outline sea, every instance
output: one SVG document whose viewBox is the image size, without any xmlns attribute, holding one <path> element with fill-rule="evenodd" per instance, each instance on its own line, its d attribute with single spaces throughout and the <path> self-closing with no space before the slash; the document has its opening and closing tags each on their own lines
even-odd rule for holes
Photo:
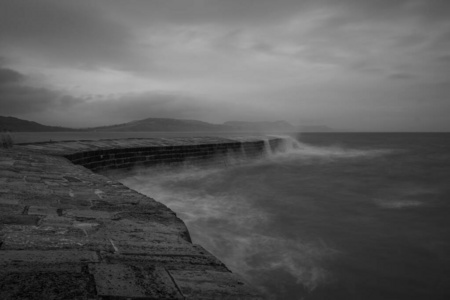
<svg viewBox="0 0 450 300">
<path fill-rule="evenodd" d="M 114 175 L 122 183 L 167 205 L 186 223 L 194 243 L 201 245 L 257 289 L 268 299 L 450 299 L 450 133 L 301 133 L 283 137 L 285 144 L 277 152 L 267 148 L 265 155 L 257 159 L 233 158 L 226 163 L 140 169 Z"/>
</svg>

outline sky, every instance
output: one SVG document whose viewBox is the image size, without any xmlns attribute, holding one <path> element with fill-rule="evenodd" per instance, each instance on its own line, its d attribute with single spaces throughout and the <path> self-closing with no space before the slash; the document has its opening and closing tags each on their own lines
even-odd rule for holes
<svg viewBox="0 0 450 300">
<path fill-rule="evenodd" d="M 152 117 L 195 119 L 213 123 L 229 121 L 268 121 L 285 120 L 296 126 L 326 125 L 337 130 L 366 131 L 450 131 L 450 0 L 153 0 L 0 0 L 0 115 L 18 117 L 50 125 L 81 127 L 115 124 Z"/>
</svg>

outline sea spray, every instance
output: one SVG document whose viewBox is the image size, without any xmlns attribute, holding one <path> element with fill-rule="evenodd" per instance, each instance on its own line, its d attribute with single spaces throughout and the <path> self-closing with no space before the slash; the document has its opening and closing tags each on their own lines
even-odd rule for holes
<svg viewBox="0 0 450 300">
<path fill-rule="evenodd" d="M 429 239 L 430 235 L 420 233 L 423 228 L 412 223 L 402 227 L 400 212 L 406 208 L 409 214 L 421 206 L 398 207 L 394 210 L 386 208 L 385 201 L 397 199 L 424 202 L 423 198 L 440 199 L 440 189 L 434 194 L 422 192 L 404 194 L 392 187 L 398 187 L 401 175 L 384 180 L 385 170 L 393 171 L 391 155 L 407 152 L 398 147 L 379 146 L 370 148 L 342 146 L 338 143 L 329 145 L 317 145 L 297 140 L 291 137 L 283 137 L 282 141 L 269 154 L 255 158 L 245 158 L 243 146 L 235 155 L 244 159 L 228 158 L 229 164 L 197 165 L 187 165 L 183 168 L 144 169 L 118 179 L 123 183 L 166 204 L 187 224 L 194 243 L 200 244 L 220 259 L 233 271 L 239 273 L 271 299 L 377 299 L 363 293 L 371 288 L 367 283 L 376 281 L 383 285 L 383 281 L 371 272 L 380 265 L 380 260 L 401 275 L 405 257 L 423 253 L 421 248 L 408 253 L 397 241 L 405 241 L 403 245 L 412 245 L 407 241 L 419 233 L 421 239 Z M 384 250 L 402 248 L 403 254 L 393 260 L 389 260 L 395 253 Z M 433 276 L 433 270 L 425 264 L 422 268 L 429 278 Z M 379 288 L 384 291 L 392 289 L 394 294 L 399 292 L 392 286 Z M 408 229 L 405 239 L 400 233 L 403 227 Z M 422 187 L 425 192 L 432 187 Z M 413 246 L 420 248 L 421 242 Z M 396 259 L 402 261 L 396 266 Z M 440 265 L 432 261 L 432 266 Z M 383 201 L 380 206 L 377 198 Z M 402 287 L 401 292 L 409 290 Z M 396 155 L 401 160 L 405 157 Z"/>
<path fill-rule="evenodd" d="M 264 143 L 264 148 L 265 154 L 269 157 L 270 157 L 274 154 L 273 153 L 270 142 L 268 138 L 265 138 L 263 139 Z"/>
<path fill-rule="evenodd" d="M 205 167 L 193 166 L 181 169 L 177 168 L 142 169 L 120 180 L 124 184 L 131 187 L 160 201 L 176 212 L 188 227 L 194 243 L 200 244 L 222 260 L 232 270 L 240 274 L 272 299 L 277 298 L 277 291 L 265 286 L 272 280 L 270 274 L 279 274 L 285 281 L 279 288 L 298 285 L 299 293 L 311 291 L 331 280 L 331 275 L 321 264 L 337 254 L 336 250 L 319 240 L 295 240 L 265 229 L 272 226 L 273 220 L 272 212 L 261 207 L 261 202 L 272 201 L 274 195 L 268 182 L 274 182 L 267 173 L 272 167 L 261 160 L 243 165 L 236 165 L 225 168 L 214 166 Z M 291 202 L 280 193 L 277 200 Z"/>
<path fill-rule="evenodd" d="M 280 142 L 275 150 L 271 154 L 271 158 L 294 158 L 294 157 L 306 160 L 311 158 L 330 159 L 352 158 L 359 157 L 373 157 L 396 153 L 401 151 L 392 149 L 362 149 L 348 148 L 335 145 L 325 146 L 318 146 L 302 142 L 290 136 L 284 136 L 276 135 L 271 137 L 280 139 Z"/>
</svg>

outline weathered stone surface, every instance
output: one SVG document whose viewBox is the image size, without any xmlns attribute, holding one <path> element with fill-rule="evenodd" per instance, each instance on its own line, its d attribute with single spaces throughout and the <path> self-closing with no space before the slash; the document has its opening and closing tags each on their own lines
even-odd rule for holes
<svg viewBox="0 0 450 300">
<path fill-rule="evenodd" d="M 57 215 L 57 209 L 56 209 L 52 207 L 43 206 L 45 207 L 37 206 L 30 206 L 28 209 L 27 214 L 31 216 L 32 215 Z"/>
<path fill-rule="evenodd" d="M 95 286 L 93 280 L 90 275 L 79 271 L 80 269 L 74 268 L 61 271 L 54 271 L 46 269 L 41 269 L 35 268 L 27 272 L 0 272 L 0 299 L 95 299 L 96 295 L 95 290 Z"/>
<path fill-rule="evenodd" d="M 165 269 L 157 267 L 141 267 L 119 264 L 97 264 L 89 266 L 89 270 L 95 279 L 97 293 L 99 296 L 158 299 L 183 299 L 179 293 L 177 288 L 167 273 Z"/>
<path fill-rule="evenodd" d="M 38 216 L 18 215 L 10 215 L 0 214 L 0 224 L 4 224 L 23 225 L 37 225 L 40 219 Z"/>
<path fill-rule="evenodd" d="M 69 250 L 63 251 L 59 250 L 49 251 L 43 251 L 35 250 L 29 251 L 25 250 L 21 251 L 0 251 L 0 266 L 7 265 L 13 263 L 29 263 L 48 264 L 71 263 L 94 262 L 100 261 L 95 251 L 83 251 Z"/>
<path fill-rule="evenodd" d="M 211 271 L 195 271 L 173 270 L 169 270 L 170 273 L 181 292 L 186 299 L 261 299 L 261 297 L 251 289 L 248 285 L 231 273 Z"/>
<path fill-rule="evenodd" d="M 256 298 L 255 293 L 232 274 L 224 264 L 200 246 L 192 244 L 185 224 L 166 206 L 102 175 L 96 174 L 86 168 L 72 164 L 68 159 L 98 170 L 123 164 L 128 166 L 144 161 L 150 165 L 156 162 L 167 163 L 191 162 L 242 150 L 244 142 L 249 153 L 257 153 L 263 143 L 259 140 L 233 140 L 218 138 L 188 138 L 184 139 L 141 139 L 47 143 L 18 146 L 8 150 L 0 149 L 0 299 L 184 299 L 239 299 Z"/>
</svg>

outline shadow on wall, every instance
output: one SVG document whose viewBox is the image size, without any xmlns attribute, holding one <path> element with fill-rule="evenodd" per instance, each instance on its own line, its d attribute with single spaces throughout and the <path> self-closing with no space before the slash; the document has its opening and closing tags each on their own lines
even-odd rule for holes
<svg viewBox="0 0 450 300">
<path fill-rule="evenodd" d="M 1 135 L 1 139 L 0 148 L 12 148 L 14 143 L 13 142 L 13 138 L 12 140 L 11 134 L 9 130 L 3 129 Z"/>
</svg>

